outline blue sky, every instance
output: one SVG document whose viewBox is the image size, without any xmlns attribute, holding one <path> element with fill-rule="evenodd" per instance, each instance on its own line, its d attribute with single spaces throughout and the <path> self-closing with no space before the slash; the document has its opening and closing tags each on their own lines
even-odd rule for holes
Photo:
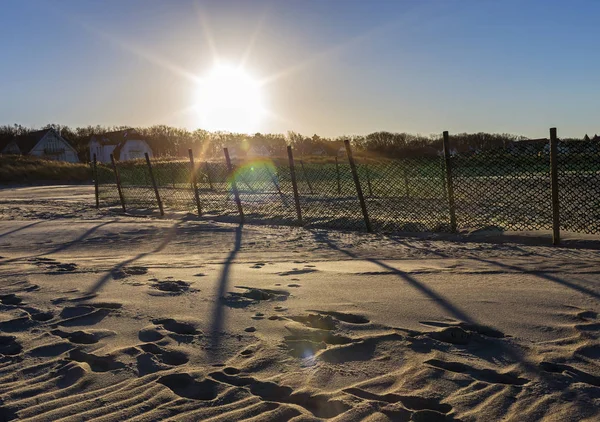
<svg viewBox="0 0 600 422">
<path fill-rule="evenodd" d="M 563 137 L 600 133 L 600 57 L 598 53 L 600 1 L 507 0 L 497 1 L 306 0 L 298 1 L 76 0 L 3 0 L 0 4 L 0 124 L 18 123 L 29 126 L 58 123 L 76 126 L 92 124 L 141 126 L 161 124 L 198 129 L 198 116 L 191 110 L 198 99 L 197 76 L 205 75 L 219 61 L 243 66 L 247 73 L 261 81 L 268 114 L 260 122 L 256 130 L 283 133 L 289 130 L 332 136 L 386 130 L 428 134 L 442 132 L 508 132 L 533 137 L 547 136 L 548 128 L 555 125 Z"/>
</svg>

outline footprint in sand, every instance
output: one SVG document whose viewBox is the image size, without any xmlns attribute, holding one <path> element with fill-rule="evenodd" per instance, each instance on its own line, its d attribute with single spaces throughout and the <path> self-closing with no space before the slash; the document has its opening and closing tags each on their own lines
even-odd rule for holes
<svg viewBox="0 0 600 422">
<path fill-rule="evenodd" d="M 54 324 L 56 326 L 62 325 L 63 326 L 93 325 L 103 320 L 105 317 L 121 308 L 122 304 L 118 303 L 104 302 L 100 302 L 96 303 L 91 303 L 84 305 L 73 306 L 63 308 L 59 316 L 64 319 Z"/>
<path fill-rule="evenodd" d="M 175 350 L 169 350 L 161 347 L 153 343 L 148 343 L 138 346 L 145 352 L 136 357 L 139 376 L 142 376 L 147 374 L 170 369 L 174 366 L 179 366 L 188 362 L 189 358 L 187 354 L 181 351 Z"/>
<path fill-rule="evenodd" d="M 152 325 L 141 329 L 138 333 L 138 337 L 141 341 L 146 342 L 153 342 L 158 341 L 164 338 L 164 336 L 159 330 L 156 326 Z"/>
<path fill-rule="evenodd" d="M 231 368 L 235 371 L 212 372 L 208 376 L 212 379 L 226 385 L 248 388 L 251 394 L 267 402 L 271 402 L 276 407 L 280 404 L 293 404 L 301 407 L 315 417 L 328 419 L 337 416 L 351 408 L 349 404 L 332 398 L 325 394 L 312 394 L 308 392 L 295 391 L 292 387 L 280 385 L 272 381 L 262 381 L 250 376 L 239 376 L 236 372 L 237 368 Z M 297 411 L 285 420 L 298 416 L 299 412 L 295 409 L 291 409 Z"/>
<path fill-rule="evenodd" d="M 302 286 L 300 284 L 292 283 L 293 284 L 288 284 L 287 287 L 298 288 Z"/>
<path fill-rule="evenodd" d="M 74 349 L 69 354 L 69 359 L 75 361 L 88 364 L 93 372 L 106 372 L 118 369 L 124 368 L 125 364 L 116 360 L 115 356 L 110 355 L 100 356 L 90 353 L 83 352 L 81 349 Z"/>
<path fill-rule="evenodd" d="M 234 286 L 237 288 L 246 290 L 243 292 L 229 292 L 226 296 L 220 299 L 228 306 L 234 308 L 243 308 L 262 301 L 284 301 L 289 297 L 290 293 L 284 290 L 262 289 L 243 286 Z"/>
<path fill-rule="evenodd" d="M 76 271 L 78 267 L 76 263 L 61 263 L 53 259 L 47 258 L 33 258 L 29 260 L 29 261 L 38 266 L 43 267 L 47 270 L 47 274 L 59 273 Z"/>
<path fill-rule="evenodd" d="M 171 338 L 181 343 L 191 343 L 202 337 L 203 333 L 198 328 L 198 323 L 190 321 L 184 322 L 169 318 L 163 318 L 161 319 L 156 319 L 152 320 L 152 323 L 162 328 L 168 332 L 167 335 Z"/>
<path fill-rule="evenodd" d="M 151 285 L 151 287 L 165 294 L 170 295 L 179 295 L 185 293 L 198 291 L 199 290 L 190 287 L 191 283 L 185 281 L 179 280 L 169 280 L 165 281 L 159 281 Z"/>
<path fill-rule="evenodd" d="M 4 305 L 11 305 L 15 306 L 20 305 L 23 301 L 22 299 L 14 294 L 9 294 L 5 295 L 0 295 L 0 302 Z"/>
<path fill-rule="evenodd" d="M 101 329 L 102 330 L 87 330 L 89 331 L 80 330 L 72 332 L 64 331 L 59 329 L 51 330 L 51 334 L 66 339 L 72 343 L 79 344 L 94 344 L 104 338 L 114 336 L 117 334 L 114 331 Z"/>
<path fill-rule="evenodd" d="M 112 271 L 111 274 L 114 280 L 126 278 L 131 276 L 142 275 L 147 274 L 148 270 L 146 267 L 138 266 L 134 266 L 130 267 L 125 267 Z"/>
<path fill-rule="evenodd" d="M 447 361 L 436 359 L 429 359 L 423 363 L 451 372 L 468 374 L 473 378 L 484 382 L 511 385 L 524 385 L 530 381 L 513 373 L 500 373 L 491 369 L 481 369 L 459 362 Z"/>
<path fill-rule="evenodd" d="M 18 355 L 22 350 L 21 344 L 17 341 L 15 336 L 0 335 L 0 355 L 13 356 Z"/>
<path fill-rule="evenodd" d="M 166 386 L 178 396 L 189 399 L 207 401 L 213 400 L 222 392 L 227 388 L 227 386 L 211 379 L 205 379 L 198 381 L 190 375 L 186 373 L 179 374 L 174 374 L 166 375 L 158 379 L 157 382 Z"/>
</svg>

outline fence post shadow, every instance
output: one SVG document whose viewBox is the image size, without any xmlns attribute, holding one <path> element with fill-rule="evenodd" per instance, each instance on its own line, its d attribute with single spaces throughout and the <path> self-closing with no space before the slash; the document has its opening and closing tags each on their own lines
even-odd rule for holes
<svg viewBox="0 0 600 422">
<path fill-rule="evenodd" d="M 114 266 L 109 270 L 92 285 L 86 294 L 94 294 L 99 290 L 107 283 L 114 273 L 135 262 L 147 256 L 160 252 L 172 241 L 176 234 L 179 227 L 183 220 L 175 222 L 171 227 L 168 228 L 166 235 L 162 241 L 158 244 L 156 248 L 148 252 L 140 253 L 133 257 L 125 260 Z"/>
<path fill-rule="evenodd" d="M 160 195 L 155 177 L 153 171 L 150 159 L 148 153 L 145 153 L 145 158 L 149 173 L 150 178 L 152 183 L 160 213 L 161 216 L 164 216 L 164 212 L 163 205 Z"/>
<path fill-rule="evenodd" d="M 235 200 L 240 218 L 240 223 L 244 225 L 244 214 L 241 202 L 238 188 L 236 180 L 236 175 L 234 174 L 234 170 L 231 162 L 229 153 L 228 148 L 223 148 L 224 153 L 228 171 Z"/>
<path fill-rule="evenodd" d="M 216 356 L 217 350 L 220 344 L 220 339 L 224 325 L 224 318 L 225 304 L 222 299 L 224 296 L 229 283 L 231 267 L 238 253 L 241 249 L 243 225 L 236 226 L 234 243 L 233 247 L 223 263 L 217 286 L 213 310 L 210 322 L 209 335 L 210 335 L 209 342 L 209 353 L 212 357 Z"/>
<path fill-rule="evenodd" d="M 473 326 L 488 327 L 497 330 L 492 325 L 482 324 L 477 321 L 467 313 L 454 304 L 448 299 L 429 288 L 409 274 L 373 258 L 362 258 L 354 253 L 339 247 L 335 242 L 330 239 L 326 233 L 322 234 L 314 230 L 308 229 L 316 240 L 327 244 L 329 247 L 342 253 L 353 259 L 363 259 L 377 265 L 395 275 L 423 294 L 425 296 L 433 300 L 442 308 L 456 319 L 467 323 Z M 508 356 L 516 361 L 529 371 L 536 374 L 544 373 L 536 363 L 528 360 L 520 351 L 510 347 L 510 344 L 498 343 L 495 345 L 500 348 L 499 353 L 504 353 Z"/>
<path fill-rule="evenodd" d="M 117 166 L 116 161 L 113 154 L 111 154 L 110 157 L 112 165 L 116 183 L 121 205 L 124 213 L 126 213 L 126 208 L 125 201 L 122 189 L 121 181 L 119 172 Z"/>
</svg>

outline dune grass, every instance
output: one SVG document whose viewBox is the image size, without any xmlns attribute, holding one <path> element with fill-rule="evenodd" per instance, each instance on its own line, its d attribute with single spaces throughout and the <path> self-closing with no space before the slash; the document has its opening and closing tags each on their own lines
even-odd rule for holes
<svg viewBox="0 0 600 422">
<path fill-rule="evenodd" d="M 28 156 L 0 155 L 0 183 L 44 183 L 48 182 L 53 183 L 78 183 L 91 182 L 92 178 L 92 172 L 89 165 L 81 163 L 70 163 L 58 161 L 47 160 L 35 157 Z"/>
</svg>

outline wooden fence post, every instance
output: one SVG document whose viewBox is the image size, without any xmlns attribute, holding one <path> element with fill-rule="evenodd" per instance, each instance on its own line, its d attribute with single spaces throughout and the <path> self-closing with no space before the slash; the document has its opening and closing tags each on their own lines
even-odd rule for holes
<svg viewBox="0 0 600 422">
<path fill-rule="evenodd" d="M 188 151 L 190 160 L 191 174 L 191 187 L 193 191 L 199 217 L 202 216 L 201 206 L 200 201 L 197 185 L 196 176 L 196 170 L 194 162 L 193 152 L 191 148 Z"/>
<path fill-rule="evenodd" d="M 336 155 L 335 157 L 336 171 L 337 187 L 338 195 L 342 194 L 341 193 L 341 187 L 340 172 L 339 167 L 338 158 Z"/>
<path fill-rule="evenodd" d="M 355 184 L 358 197 L 366 226 L 368 232 L 372 232 L 372 229 L 367 209 L 359 179 L 356 166 L 354 161 L 350 144 L 349 139 L 344 141 L 353 177 Z"/>
<path fill-rule="evenodd" d="M 113 154 L 110 154 L 110 158 L 112 163 L 114 173 L 117 186 L 117 188 L 120 200 L 123 210 L 123 212 L 126 212 L 126 209 L 125 202 L 122 190 L 120 177 Z"/>
<path fill-rule="evenodd" d="M 559 196 L 558 173 L 557 144 L 557 128 L 550 128 L 550 156 L 551 178 L 552 209 L 553 227 L 553 238 L 552 242 L 554 246 L 560 244 L 560 215 Z"/>
<path fill-rule="evenodd" d="M 98 178 L 97 163 L 97 159 L 96 154 L 93 154 L 93 176 L 94 180 L 95 192 L 96 208 L 99 209 L 99 183 Z"/>
<path fill-rule="evenodd" d="M 299 199 L 295 169 L 293 155 L 291 146 L 287 146 L 287 150 L 289 162 L 290 172 L 292 184 L 295 203 L 299 225 L 302 226 L 303 224 L 302 214 Z"/>
<path fill-rule="evenodd" d="M 160 214 L 162 216 L 164 216 L 164 211 L 162 202 L 160 197 L 159 192 L 156 181 L 154 177 L 154 176 L 151 164 L 148 153 L 145 153 L 145 157 L 149 172 L 150 177 L 155 193 L 155 194 L 159 208 Z"/>
<path fill-rule="evenodd" d="M 451 232 L 456 232 L 457 228 L 456 218 L 456 214 L 454 196 L 453 186 L 452 169 L 452 161 L 450 153 L 449 138 L 448 131 L 443 131 L 443 147 L 445 162 L 446 184 L 447 188 L 448 202 L 449 207 L 450 219 Z"/>
<path fill-rule="evenodd" d="M 231 179 L 231 184 L 234 195 L 235 200 L 238 210 L 240 216 L 240 220 L 241 224 L 244 224 L 244 215 L 242 206 L 235 178 L 235 176 L 229 155 L 228 148 L 224 148 L 224 153 L 229 174 L 229 176 Z"/>
<path fill-rule="evenodd" d="M 311 195 L 314 194 L 312 187 L 304 166 L 303 160 L 299 160 L 300 162 L 304 177 L 306 181 L 310 191 Z"/>
</svg>

